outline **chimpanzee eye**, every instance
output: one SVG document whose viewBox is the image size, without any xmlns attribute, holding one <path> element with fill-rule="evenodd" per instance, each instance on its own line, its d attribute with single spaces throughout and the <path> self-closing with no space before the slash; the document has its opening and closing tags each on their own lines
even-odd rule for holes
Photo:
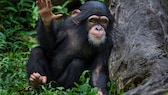
<svg viewBox="0 0 168 95">
<path fill-rule="evenodd" d="M 101 19 L 101 24 L 108 24 L 109 20 L 107 17 L 103 16 L 99 19 Z"/>
<path fill-rule="evenodd" d="M 101 20 L 100 21 L 101 24 L 107 26 L 109 22 L 109 19 L 105 16 L 100 17 Z"/>
<path fill-rule="evenodd" d="M 100 21 L 104 24 L 108 24 L 108 20 L 107 19 L 103 19 Z"/>
<path fill-rule="evenodd" d="M 91 15 L 88 19 L 88 22 L 93 24 L 98 23 L 99 17 L 95 15 L 92 16 Z"/>
<path fill-rule="evenodd" d="M 92 23 L 97 23 L 98 21 L 98 19 L 94 18 L 92 18 L 88 21 Z"/>
</svg>

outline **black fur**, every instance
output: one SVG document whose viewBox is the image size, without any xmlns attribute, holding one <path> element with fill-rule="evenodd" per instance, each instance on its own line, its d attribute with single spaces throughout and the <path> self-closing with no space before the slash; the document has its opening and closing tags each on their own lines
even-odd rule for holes
<svg viewBox="0 0 168 95">
<path fill-rule="evenodd" d="M 103 91 L 106 95 L 108 94 L 107 89 L 106 83 L 108 80 L 108 59 L 110 55 L 111 49 L 113 45 L 112 39 L 110 34 L 112 31 L 114 19 L 111 14 L 107 7 L 103 4 L 99 2 L 95 1 L 88 1 L 78 9 L 82 10 L 81 11 L 81 13 L 77 15 L 76 20 L 80 22 L 77 26 L 70 17 L 66 19 L 63 23 L 57 26 L 56 27 L 55 21 L 52 21 L 51 25 L 47 27 L 44 27 L 42 20 L 40 18 L 39 21 L 37 30 L 38 34 L 38 39 L 41 47 L 37 47 L 32 50 L 27 66 L 27 68 L 28 78 L 33 72 L 37 72 L 48 77 L 48 82 L 52 81 L 56 81 L 57 82 L 59 86 L 64 86 L 65 88 L 69 88 L 74 86 L 74 84 L 73 83 L 78 81 L 80 76 L 83 71 L 87 69 L 91 70 L 91 85 L 97 87 Z M 104 16 L 108 17 L 109 21 L 109 24 L 106 30 L 106 35 L 107 39 L 106 39 L 105 43 L 101 44 L 100 46 L 96 47 L 89 43 L 88 40 L 87 36 L 88 32 L 86 22 L 89 16 L 93 15 L 94 14 L 100 16 Z"/>
</svg>

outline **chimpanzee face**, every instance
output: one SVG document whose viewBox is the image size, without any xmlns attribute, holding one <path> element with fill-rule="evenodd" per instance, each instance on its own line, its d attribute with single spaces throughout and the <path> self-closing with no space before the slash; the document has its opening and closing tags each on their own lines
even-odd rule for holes
<svg viewBox="0 0 168 95">
<path fill-rule="evenodd" d="M 105 42 L 106 38 L 106 31 L 105 31 L 109 23 L 109 19 L 105 16 L 101 16 L 94 15 L 90 16 L 87 20 L 88 34 L 88 39 L 89 43 L 93 44 L 94 46 L 98 46 L 103 43 Z"/>
</svg>

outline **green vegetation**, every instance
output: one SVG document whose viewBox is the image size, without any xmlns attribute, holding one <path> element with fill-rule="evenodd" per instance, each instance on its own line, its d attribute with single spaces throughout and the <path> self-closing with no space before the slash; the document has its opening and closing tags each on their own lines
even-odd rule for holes
<svg viewBox="0 0 168 95">
<path fill-rule="evenodd" d="M 18 90 L 23 88 L 27 86 L 26 65 L 30 49 L 37 45 L 37 41 L 36 40 L 33 36 L 36 32 L 35 31 L 35 23 L 37 19 L 37 7 L 35 7 L 35 3 L 31 0 L 21 0 L 15 4 L 13 4 L 7 0 L 0 0 L 0 5 L 4 5 L 7 7 L 3 7 L 0 11 L 0 95 L 11 95 L 15 94 Z"/>
<path fill-rule="evenodd" d="M 21 90 L 28 86 L 27 80 L 26 69 L 26 64 L 30 53 L 30 49 L 38 45 L 38 44 L 35 37 L 36 33 L 35 29 L 38 16 L 37 8 L 35 4 L 34 0 L 21 0 L 18 2 L 12 3 L 7 0 L 0 0 L 0 5 L 4 5 L 7 7 L 2 7 L 2 9 L 0 9 L 0 95 L 14 95 L 18 94 L 29 95 L 96 95 L 97 89 L 98 88 L 92 88 L 89 84 L 89 78 L 85 78 L 84 75 L 89 71 L 86 71 L 82 74 L 81 79 L 81 84 L 79 84 L 75 83 L 76 87 L 69 89 L 65 90 L 63 87 L 51 88 L 49 84 L 42 86 L 42 89 L 38 91 L 35 90 L 31 88 L 30 87 L 29 91 Z M 66 7 L 67 3 L 71 2 L 73 0 L 68 0 L 66 3 L 61 6 L 54 6 L 54 8 L 58 10 L 58 13 L 63 13 L 68 15 L 68 11 Z M 116 89 L 112 89 L 115 88 L 116 84 L 113 84 L 109 83 L 110 88 L 110 92 L 114 95 L 116 95 L 115 92 Z M 85 0 L 81 0 L 82 3 Z"/>
</svg>

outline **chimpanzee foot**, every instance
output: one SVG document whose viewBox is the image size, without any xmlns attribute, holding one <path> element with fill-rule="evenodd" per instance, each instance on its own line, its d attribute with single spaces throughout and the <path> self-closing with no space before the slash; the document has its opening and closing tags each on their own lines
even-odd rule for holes
<svg viewBox="0 0 168 95">
<path fill-rule="evenodd" d="M 33 73 L 32 75 L 31 73 L 29 80 L 31 84 L 31 86 L 33 86 L 35 88 L 39 87 L 41 85 L 46 83 L 47 81 L 47 77 L 46 76 L 42 76 L 38 73 Z"/>
</svg>

